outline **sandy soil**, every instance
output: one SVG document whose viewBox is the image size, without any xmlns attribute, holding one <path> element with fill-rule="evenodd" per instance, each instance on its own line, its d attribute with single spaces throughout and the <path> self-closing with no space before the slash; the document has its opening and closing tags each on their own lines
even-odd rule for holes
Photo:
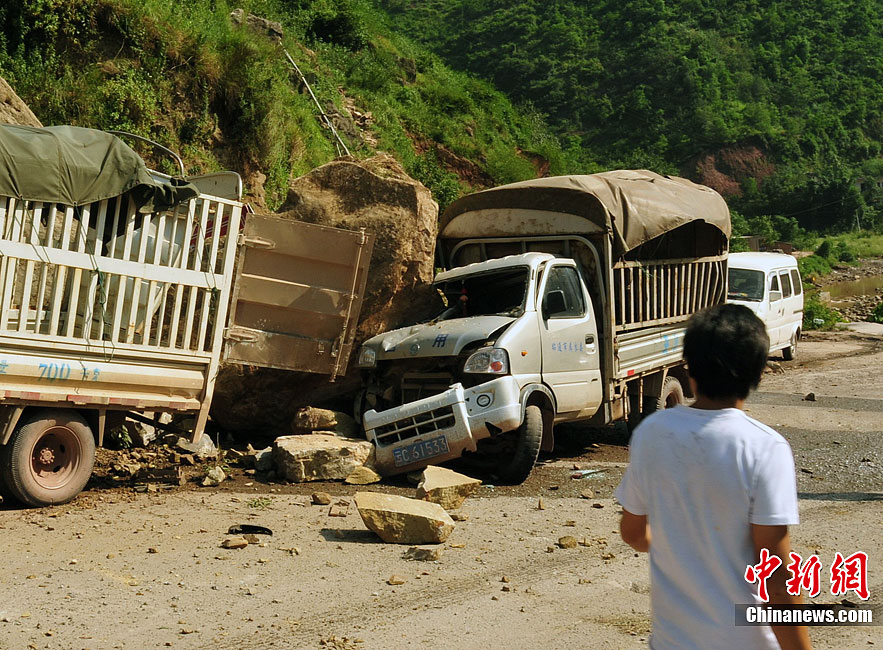
<svg viewBox="0 0 883 650">
<path fill-rule="evenodd" d="M 616 533 L 619 509 L 610 497 L 627 461 L 626 436 L 621 428 L 600 430 L 573 427 L 560 431 L 561 450 L 545 459 L 525 485 L 515 487 L 483 486 L 461 509 L 468 518 L 458 524 L 437 563 L 403 560 L 406 547 L 384 544 L 366 530 L 353 507 L 346 517 L 328 517 L 328 507 L 309 505 L 307 495 L 318 488 L 349 497 L 356 489 L 340 484 L 287 485 L 263 484 L 240 471 L 218 489 L 186 487 L 139 494 L 130 486 L 99 480 L 70 505 L 39 510 L 21 510 L 0 506 L 0 538 L 5 552 L 3 580 L 0 584 L 0 648 L 102 649 L 107 648 L 318 648 L 395 650 L 409 648 L 644 648 L 649 631 L 648 562 L 623 544 Z M 804 554 L 815 552 L 829 565 L 835 553 L 868 552 L 871 603 L 880 603 L 883 590 L 883 459 L 878 447 L 883 425 L 883 339 L 845 332 L 810 335 L 799 347 L 797 361 L 776 364 L 748 404 L 751 415 L 781 430 L 791 440 L 797 462 L 802 523 L 792 531 L 796 550 Z M 856 648 L 883 644 L 883 627 L 830 627 L 811 630 L 816 648 Z M 271 527 L 273 535 L 238 551 L 219 548 L 230 525 L 250 523 Z M 412 494 L 414 490 L 403 481 L 367 489 Z M 567 534 L 586 544 L 564 551 L 555 543 Z M 571 479 L 575 467 L 603 470 L 590 478 Z M 401 577 L 403 584 L 389 585 L 391 576 Z M 813 602 L 834 602 L 823 595 Z M 579 497 L 590 488 L 593 498 Z"/>
</svg>

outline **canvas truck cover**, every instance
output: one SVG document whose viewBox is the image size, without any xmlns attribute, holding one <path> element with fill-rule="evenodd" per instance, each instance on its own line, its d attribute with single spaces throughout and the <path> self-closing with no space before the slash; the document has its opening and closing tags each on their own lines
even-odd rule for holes
<svg viewBox="0 0 883 650">
<path fill-rule="evenodd" d="M 96 130 L 70 126 L 59 126 L 42 128 L 0 124 L 0 195 L 35 201 L 54 202 L 72 206 L 86 205 L 129 192 L 139 212 L 144 214 L 168 209 L 199 194 L 195 185 L 174 179 L 167 183 L 161 183 L 154 179 L 138 154 L 114 135 Z"/>
<path fill-rule="evenodd" d="M 714 190 L 682 178 L 662 175 L 646 170 L 618 170 L 588 175 L 558 176 L 518 182 L 468 195 L 451 204 L 440 218 L 439 239 L 464 239 L 474 237 L 494 237 L 571 234 L 605 231 L 612 237 L 613 251 L 617 258 L 656 237 L 692 221 L 704 221 L 716 227 L 728 238 L 730 234 L 729 210 L 723 198 Z M 544 219 L 540 213 L 559 213 L 562 218 L 555 220 Z"/>
</svg>

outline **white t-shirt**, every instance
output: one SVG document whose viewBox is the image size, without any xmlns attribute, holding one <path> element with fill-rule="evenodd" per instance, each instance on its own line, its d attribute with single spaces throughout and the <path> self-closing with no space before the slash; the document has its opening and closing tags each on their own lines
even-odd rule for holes
<svg viewBox="0 0 883 650">
<path fill-rule="evenodd" d="M 614 496 L 632 514 L 648 516 L 651 533 L 650 547 L 652 627 L 650 647 L 656 650 L 678 649 L 715 650 L 778 649 L 778 644 L 769 626 L 735 626 L 735 604 L 760 604 L 756 586 L 744 580 L 745 567 L 758 563 L 750 533 L 750 524 L 790 525 L 799 523 L 794 463 L 790 446 L 781 435 L 737 409 L 705 410 L 679 406 L 652 414 L 634 432 L 630 447 L 630 463 Z"/>
</svg>

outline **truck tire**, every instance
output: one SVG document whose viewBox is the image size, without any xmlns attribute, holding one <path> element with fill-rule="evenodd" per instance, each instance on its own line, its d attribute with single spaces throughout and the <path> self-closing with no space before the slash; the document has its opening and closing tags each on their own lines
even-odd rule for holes
<svg viewBox="0 0 883 650">
<path fill-rule="evenodd" d="M 683 388 L 680 382 L 676 377 L 669 375 L 664 380 L 659 398 L 658 398 L 655 410 L 661 410 L 685 403 L 685 398 Z"/>
<path fill-rule="evenodd" d="M 543 434 L 543 420 L 542 413 L 539 407 L 535 405 L 526 406 L 523 424 L 516 430 L 515 448 L 511 458 L 500 467 L 497 473 L 502 481 L 512 484 L 519 484 L 525 481 L 531 472 L 538 457 Z"/>
<path fill-rule="evenodd" d="M 796 354 L 797 345 L 798 337 L 798 331 L 796 330 L 792 334 L 788 347 L 784 348 L 782 352 L 783 354 L 783 358 L 785 361 L 789 361 L 793 360 Z"/>
<path fill-rule="evenodd" d="M 95 456 L 95 440 L 91 430 L 80 414 L 70 410 L 44 409 L 35 412 L 19 425 L 8 444 L 0 450 L 0 470 L 3 474 L 6 486 L 14 498 L 26 505 L 34 507 L 66 503 L 82 491 L 91 475 Z"/>
</svg>

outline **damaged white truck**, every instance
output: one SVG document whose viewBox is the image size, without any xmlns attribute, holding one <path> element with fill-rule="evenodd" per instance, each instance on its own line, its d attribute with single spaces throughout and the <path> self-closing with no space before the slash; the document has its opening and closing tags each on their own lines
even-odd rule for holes
<svg viewBox="0 0 883 650">
<path fill-rule="evenodd" d="M 112 134 L 75 127 L 36 128 L 4 125 L 0 127 L 0 492 L 30 506 L 68 502 L 85 487 L 92 470 L 96 443 L 101 445 L 111 425 L 131 411 L 194 414 L 193 442 L 203 435 L 220 364 L 227 362 L 337 375 L 345 372 L 363 294 L 374 236 L 244 212 L 239 175 L 229 172 L 186 177 L 179 157 L 179 178 L 149 170 L 137 153 Z"/>
<path fill-rule="evenodd" d="M 366 435 L 375 445 L 377 469 L 389 474 L 407 472 L 481 450 L 495 459 L 495 476 L 506 482 L 521 482 L 530 474 L 540 451 L 553 449 L 553 424 L 586 419 L 602 425 L 625 418 L 632 423 L 646 413 L 681 402 L 688 387 L 681 354 L 685 322 L 698 309 L 725 302 L 730 218 L 725 201 L 715 191 L 687 180 L 646 171 L 616 171 L 590 175 L 545 178 L 512 184 L 466 196 L 452 204 L 441 217 L 437 252 L 446 269 L 434 281 L 444 303 L 436 319 L 372 337 L 361 348 L 357 364 L 365 371 L 365 389 L 360 398 Z"/>
</svg>

